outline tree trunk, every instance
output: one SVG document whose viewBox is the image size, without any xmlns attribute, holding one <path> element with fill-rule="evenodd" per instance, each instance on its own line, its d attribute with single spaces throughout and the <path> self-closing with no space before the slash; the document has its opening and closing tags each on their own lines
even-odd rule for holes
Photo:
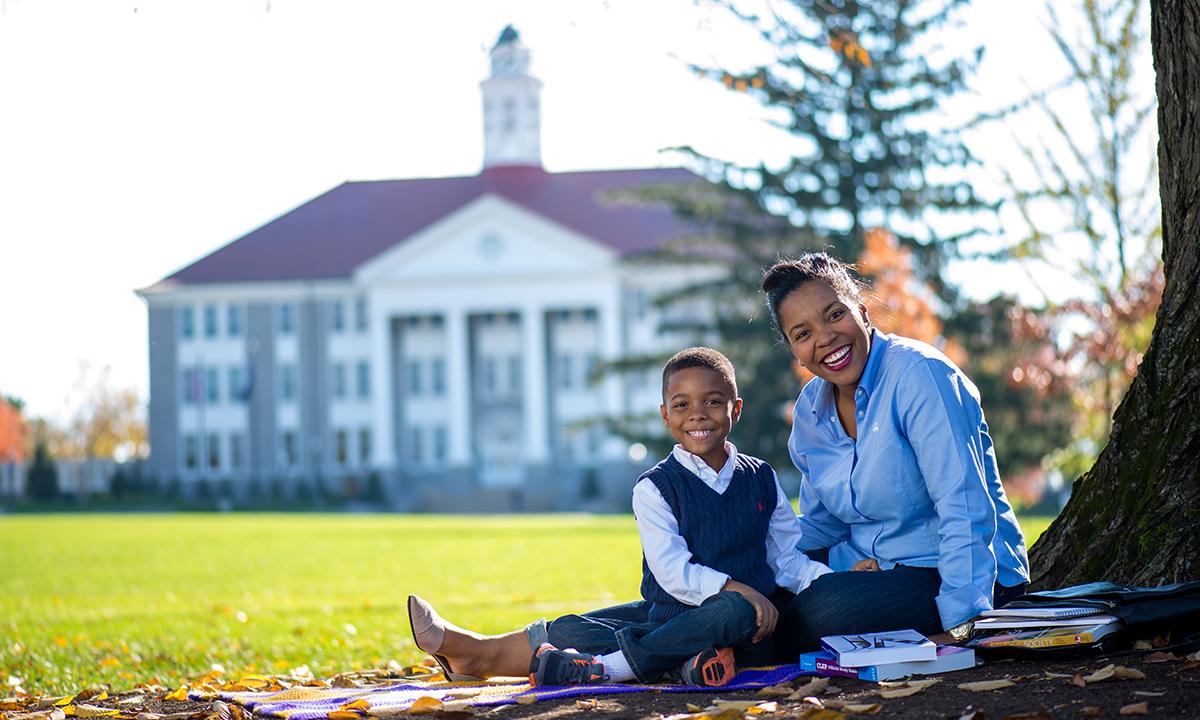
<svg viewBox="0 0 1200 720">
<path fill-rule="evenodd" d="M 1033 575 L 1032 589 L 1042 590 L 1100 580 L 1150 586 L 1200 579 L 1200 212 L 1200 0 L 1151 0 L 1151 34 L 1158 100 L 1160 189 L 1162 198 L 1165 289 L 1149 349 L 1144 356 L 1138 374 L 1114 416 L 1111 436 L 1092 469 L 1075 481 L 1069 503 L 1030 551 Z"/>
</svg>

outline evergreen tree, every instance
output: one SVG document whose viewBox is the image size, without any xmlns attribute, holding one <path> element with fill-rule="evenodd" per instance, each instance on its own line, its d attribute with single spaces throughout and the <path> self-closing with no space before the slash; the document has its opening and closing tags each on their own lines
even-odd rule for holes
<svg viewBox="0 0 1200 720">
<path fill-rule="evenodd" d="M 805 147 L 782 167 L 741 168 L 709 159 L 712 179 L 751 190 L 763 209 L 784 217 L 824 238 L 842 259 L 855 259 L 862 252 L 864 230 L 873 226 L 888 228 L 916 252 L 920 275 L 942 287 L 939 272 L 946 245 L 966 233 L 944 233 L 926 223 L 945 212 L 985 208 L 962 173 L 942 173 L 934 180 L 931 168 L 964 168 L 974 160 L 956 133 L 938 128 L 927 120 L 943 99 L 963 89 L 970 64 L 962 58 L 939 58 L 927 33 L 949 23 L 951 12 L 966 0 L 794 0 L 770 5 L 766 16 L 741 12 L 734 0 L 717 1 L 755 28 L 774 50 L 774 63 L 742 71 L 692 66 L 698 73 L 718 79 L 732 90 L 750 93 L 787 120 L 778 123 Z"/>
<path fill-rule="evenodd" d="M 45 443 L 40 442 L 35 446 L 34 459 L 27 474 L 27 492 L 33 500 L 50 500 L 56 497 L 58 493 L 58 475 L 56 467 Z"/>
</svg>

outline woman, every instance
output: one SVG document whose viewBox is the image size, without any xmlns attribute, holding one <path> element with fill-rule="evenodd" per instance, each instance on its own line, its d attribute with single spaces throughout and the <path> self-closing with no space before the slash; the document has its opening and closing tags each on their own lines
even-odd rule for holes
<svg viewBox="0 0 1200 720">
<path fill-rule="evenodd" d="M 976 387 L 946 356 L 927 344 L 872 329 L 859 286 L 842 263 L 821 252 L 774 265 L 761 282 L 774 326 L 799 362 L 816 376 L 801 392 L 794 409 L 789 451 L 802 476 L 799 503 L 802 539 L 797 549 L 842 571 L 863 560 L 877 560 L 879 572 L 834 572 L 819 578 L 790 602 L 776 625 L 775 644 L 779 661 L 794 662 L 798 653 L 818 648 L 821 636 L 913 628 L 943 643 L 969 640 L 972 618 L 1023 593 L 1029 576 L 1023 537 L 1002 486 Z"/>
</svg>

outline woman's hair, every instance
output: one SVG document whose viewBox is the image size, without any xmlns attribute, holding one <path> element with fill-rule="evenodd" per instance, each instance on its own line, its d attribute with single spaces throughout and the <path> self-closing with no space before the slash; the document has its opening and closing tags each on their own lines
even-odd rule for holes
<svg viewBox="0 0 1200 720">
<path fill-rule="evenodd" d="M 863 304 L 862 285 L 850 275 L 849 266 L 823 252 L 802 254 L 798 259 L 778 262 L 765 273 L 760 287 L 765 294 L 773 328 L 782 335 L 783 331 L 780 325 L 779 308 L 788 295 L 809 281 L 819 280 L 828 284 L 844 303 L 853 307 Z"/>
</svg>

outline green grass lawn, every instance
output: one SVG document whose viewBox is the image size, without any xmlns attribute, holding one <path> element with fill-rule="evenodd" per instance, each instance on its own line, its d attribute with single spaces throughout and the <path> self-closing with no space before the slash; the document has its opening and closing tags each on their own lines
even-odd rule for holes
<svg viewBox="0 0 1200 720">
<path fill-rule="evenodd" d="M 0 516 L 0 684 L 17 677 L 27 692 L 64 695 L 99 683 L 122 689 L 144 681 L 174 686 L 219 664 L 229 677 L 250 673 L 277 674 L 305 665 L 319 678 L 343 671 L 413 663 L 425 657 L 412 645 L 404 602 L 409 593 L 423 594 L 447 617 L 465 627 L 487 633 L 516 630 L 532 619 L 591 609 L 637 598 L 641 574 L 640 551 L 632 516 L 549 515 L 484 517 L 320 514 L 131 515 Z M 1035 517 L 1025 526 L 1030 545 L 1051 519 Z"/>
</svg>

